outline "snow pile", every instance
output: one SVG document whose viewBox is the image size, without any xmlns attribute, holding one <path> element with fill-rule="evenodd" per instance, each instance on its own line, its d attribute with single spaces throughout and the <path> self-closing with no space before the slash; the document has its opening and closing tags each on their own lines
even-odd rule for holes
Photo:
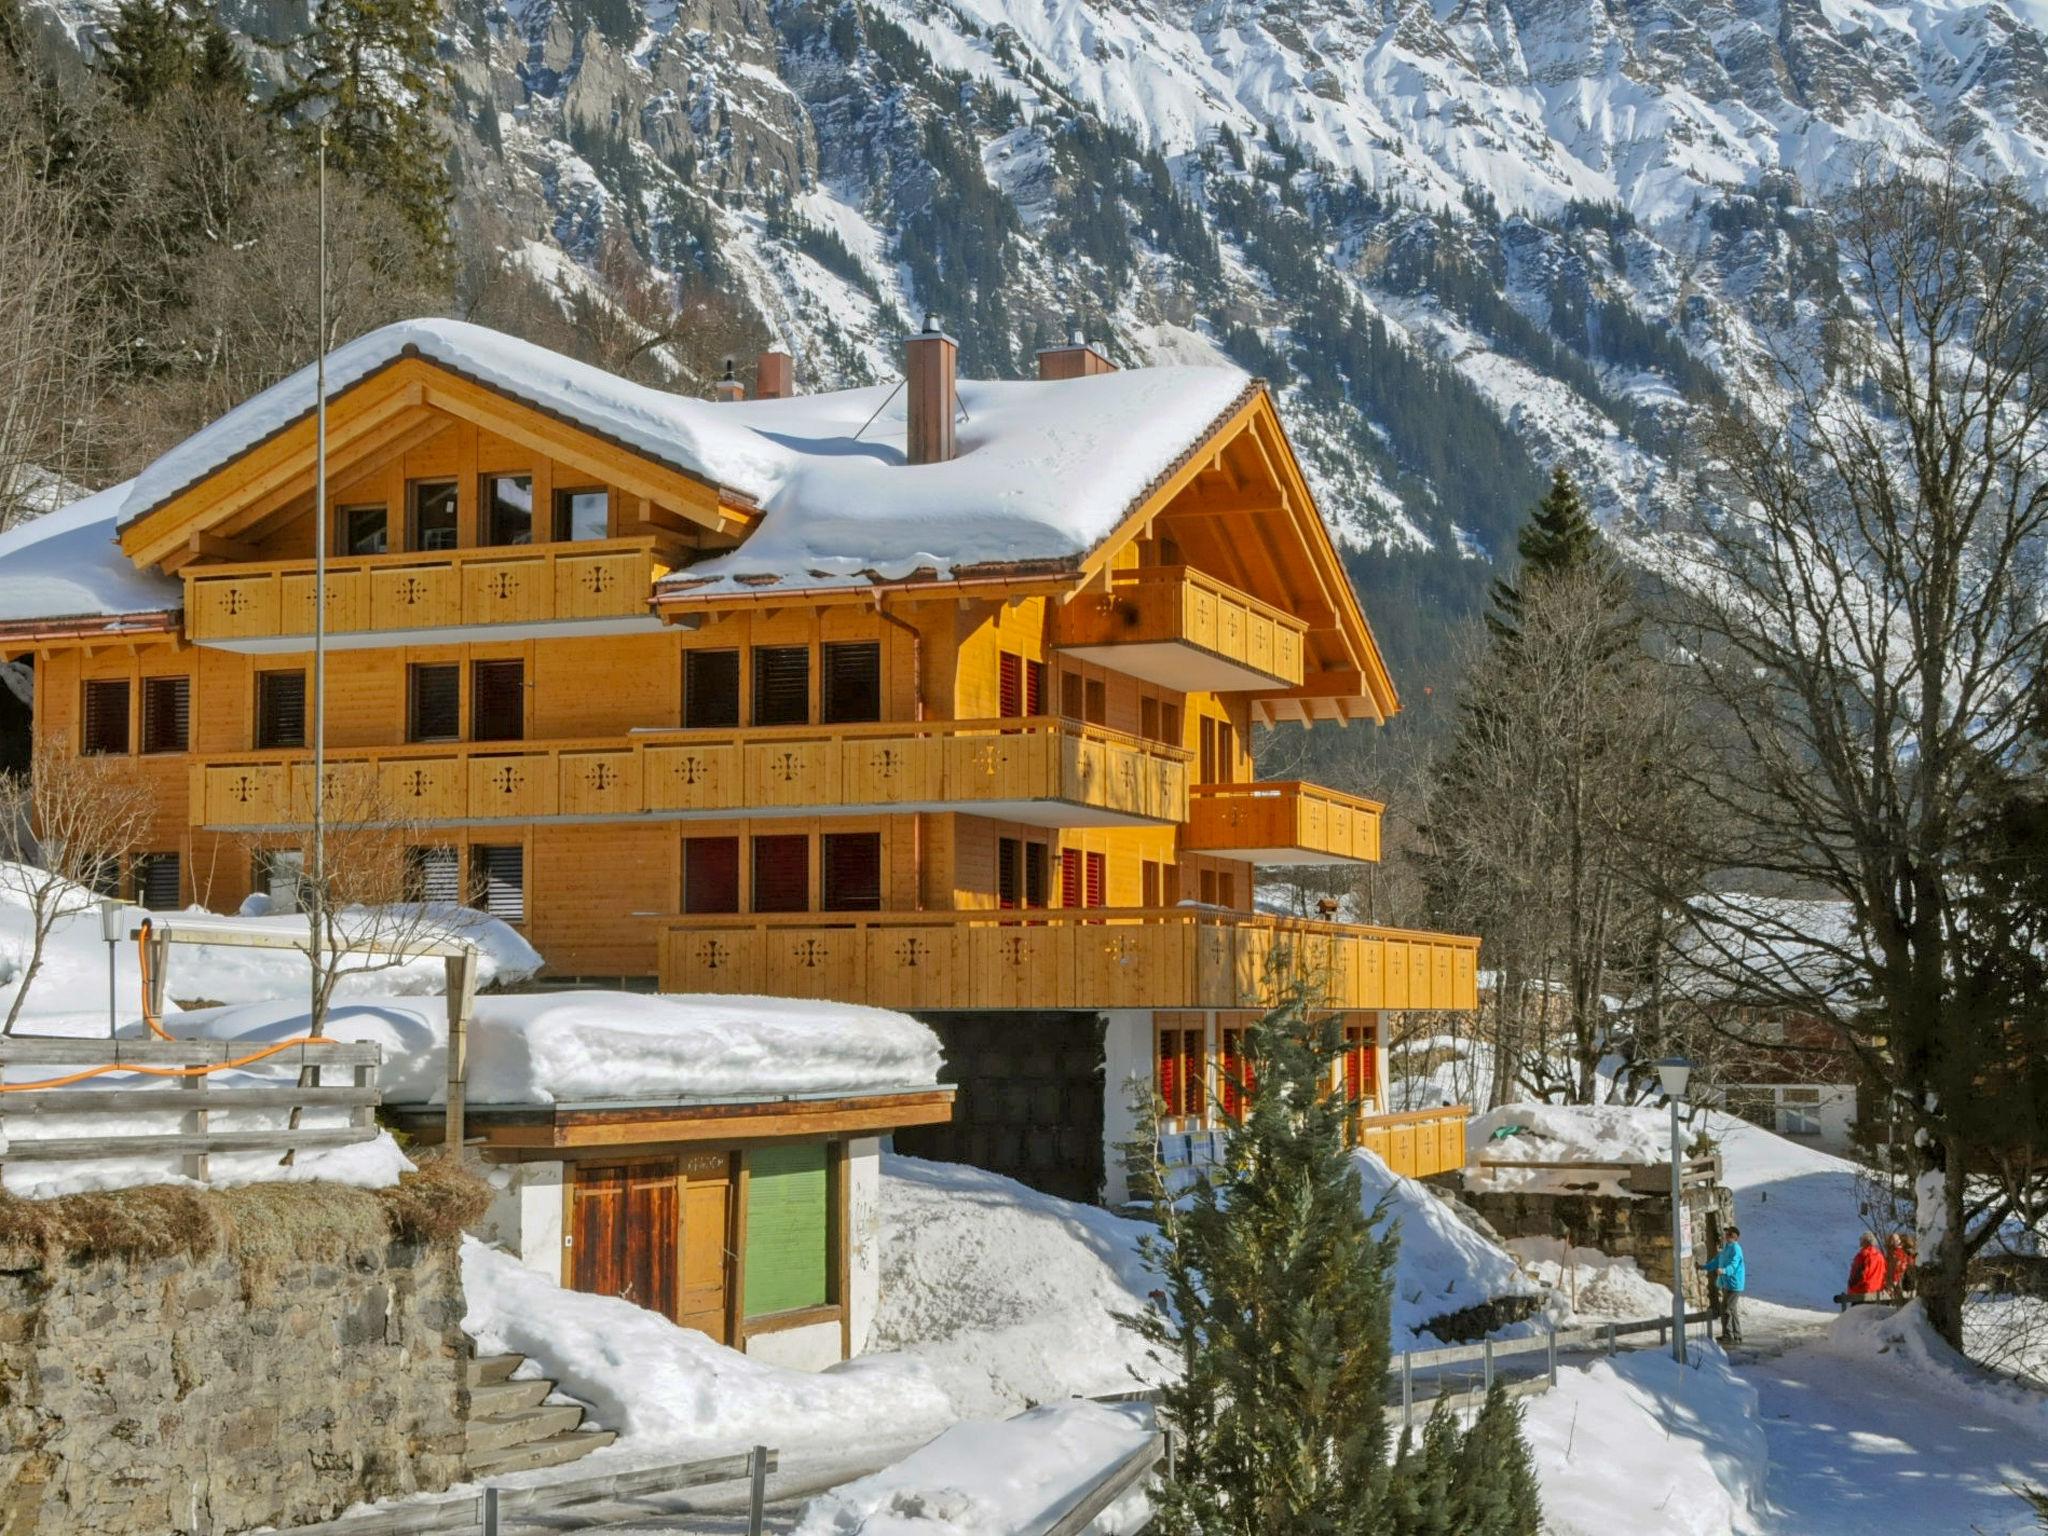
<svg viewBox="0 0 2048 1536">
<path fill-rule="evenodd" d="M 1988 1413 L 2031 1430 L 2040 1444 L 2048 1445 L 2048 1395 L 1999 1376 L 1960 1356 L 1934 1331 L 1918 1301 L 1896 1309 L 1875 1306 L 1853 1307 L 1837 1317 L 1816 1349 L 1835 1356 L 1876 1364 L 1896 1379 L 1898 1392 L 1923 1400 L 1930 1411 L 1939 1411 L 1935 1400 L 1946 1400 L 1980 1417 Z"/>
<path fill-rule="evenodd" d="M 1003 1421 L 958 1423 L 899 1463 L 811 1500 L 795 1530 L 795 1536 L 1002 1536 L 1043 1529 L 1073 1504 L 1091 1483 L 1146 1446 L 1152 1435 L 1149 1411 L 1135 1406 L 1110 1407 L 1085 1401 L 1038 1408 Z M 1091 1529 L 1108 1527 L 1100 1520 Z"/>
<path fill-rule="evenodd" d="M 480 995 L 474 1003 L 466 1090 L 473 1105 L 608 1101 L 640 1102 L 839 1095 L 933 1087 L 941 1060 L 937 1039 L 928 1028 L 903 1014 L 858 1005 L 738 996 L 647 995 L 602 991 Z M 328 1015 L 327 1032 L 338 1039 L 379 1042 L 386 1050 L 380 1080 L 387 1102 L 424 1104 L 445 1098 L 447 1013 L 441 1001 L 393 997 L 340 1004 Z M 262 1041 L 290 1038 L 307 1030 L 307 1009 L 296 1000 L 191 1011 L 167 1020 L 166 1029 L 182 1036 Z"/>
<path fill-rule="evenodd" d="M 931 1435 L 952 1418 L 947 1402 L 919 1362 L 897 1358 L 855 1360 L 813 1374 L 759 1362 L 626 1300 L 571 1291 L 474 1238 L 464 1239 L 461 1257 L 467 1312 L 462 1325 L 480 1353 L 520 1353 L 568 1392 L 591 1405 L 596 1423 L 621 1433 L 616 1451 L 687 1459 L 768 1444 L 780 1449 L 839 1448 L 849 1442 Z"/>
<path fill-rule="evenodd" d="M 1640 1351 L 1560 1373 L 1557 1388 L 1526 1401 L 1525 1431 L 1539 1476 L 1546 1531 L 1555 1536 L 1718 1536 L 1749 1527 L 1748 1514 L 1759 1505 L 1769 1456 L 1754 1389 L 1730 1370 L 1723 1355 L 1710 1345 L 1695 1345 L 1691 1363 L 1682 1367 L 1660 1351 Z"/>
<path fill-rule="evenodd" d="M 182 608 L 182 586 L 177 580 L 139 572 L 116 544 L 115 523 L 133 484 L 123 483 L 0 533 L 0 623 L 27 619 L 91 617 L 162 612 Z"/>
<path fill-rule="evenodd" d="M 1510 1255 L 1460 1219 L 1448 1202 L 1420 1183 L 1395 1173 L 1376 1154 L 1362 1148 L 1351 1152 L 1352 1167 L 1359 1177 L 1366 1211 L 1384 1210 L 1379 1233 L 1394 1225 L 1400 1237 L 1392 1310 L 1392 1337 L 1395 1350 L 1437 1347 L 1442 1342 L 1427 1331 L 1432 1320 L 1506 1296 L 1535 1294 L 1536 1290 Z"/>
<path fill-rule="evenodd" d="M 1158 1282 L 1141 1261 L 1138 1244 L 1150 1225 L 1034 1191 L 1012 1180 L 970 1167 L 884 1155 L 881 1184 L 881 1298 L 868 1349 L 903 1351 L 928 1366 L 960 1417 L 987 1416 L 1055 1398 L 1108 1394 L 1162 1379 L 1162 1366 L 1115 1316 L 1143 1310 Z"/>
<path fill-rule="evenodd" d="M 1552 1293 L 1558 1303 L 1560 1323 L 1623 1322 L 1671 1315 L 1671 1289 L 1642 1274 L 1635 1258 L 1615 1258 L 1593 1248 L 1573 1246 L 1558 1238 L 1533 1237 L 1508 1240 L 1507 1246 L 1533 1280 Z"/>
<path fill-rule="evenodd" d="M 1542 1103 L 1513 1103 L 1473 1116 L 1467 1127 L 1468 1159 L 1523 1162 L 1572 1161 L 1637 1164 L 1669 1162 L 1670 1132 L 1668 1110 L 1620 1105 L 1573 1106 Z M 1520 1133 L 1494 1139 L 1496 1131 L 1515 1128 Z"/>
</svg>

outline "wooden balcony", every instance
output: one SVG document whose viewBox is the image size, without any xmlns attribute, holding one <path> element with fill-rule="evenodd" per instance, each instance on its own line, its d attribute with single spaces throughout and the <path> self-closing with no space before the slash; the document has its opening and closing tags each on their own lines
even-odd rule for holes
<svg viewBox="0 0 2048 1536">
<path fill-rule="evenodd" d="M 1182 840 L 1184 850 L 1272 865 L 1301 865 L 1346 862 L 1376 862 L 1380 855 L 1381 804 L 1297 780 L 1196 786 L 1190 793 L 1190 819 Z"/>
<path fill-rule="evenodd" d="M 1400 1114 L 1369 1114 L 1360 1116 L 1353 1130 L 1356 1143 L 1379 1156 L 1395 1173 L 1418 1179 L 1466 1166 L 1466 1127 L 1470 1112 L 1466 1106 L 1460 1105 Z"/>
<path fill-rule="evenodd" d="M 1115 571 L 1107 596 L 1087 592 L 1057 610 L 1054 644 L 1066 653 L 1180 691 L 1229 692 L 1299 686 L 1303 682 L 1305 622 L 1185 565 Z"/>
<path fill-rule="evenodd" d="M 1295 974 L 1307 978 L 1331 1009 L 1475 1009 L 1478 939 L 1393 929 L 1346 926 L 1190 907 L 1167 908 L 691 917 L 670 922 L 661 938 L 661 984 L 665 991 L 753 994 L 864 1002 L 901 1009 L 1263 1008 L 1272 1005 Z"/>
<path fill-rule="evenodd" d="M 661 730 L 602 740 L 441 744 L 329 750 L 329 766 L 338 786 L 350 775 L 376 774 L 375 791 L 330 789 L 330 801 L 357 808 L 369 804 L 398 824 L 654 820 L 963 811 L 1048 827 L 1137 826 L 1181 822 L 1187 815 L 1188 753 L 1103 728 L 1050 718 L 999 722 L 932 722 L 776 728 L 728 732 Z M 193 769 L 194 823 L 221 830 L 302 825 L 311 818 L 310 754 L 294 750 L 202 759 Z"/>
<path fill-rule="evenodd" d="M 462 639 L 487 625 L 495 638 L 511 625 L 549 634 L 610 634 L 659 629 L 649 605 L 653 582 L 668 569 L 655 538 L 639 538 L 544 545 L 483 547 L 331 559 L 327 569 L 327 643 L 338 649 Z M 184 571 L 186 636 L 195 644 L 249 652 L 282 652 L 309 649 L 314 625 L 314 564 L 310 559 L 276 563 L 189 567 Z"/>
</svg>

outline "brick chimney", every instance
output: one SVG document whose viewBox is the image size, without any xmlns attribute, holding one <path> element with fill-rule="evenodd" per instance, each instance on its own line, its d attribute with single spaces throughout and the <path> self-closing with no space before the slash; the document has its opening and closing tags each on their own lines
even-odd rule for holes
<svg viewBox="0 0 2048 1536">
<path fill-rule="evenodd" d="M 1087 341 L 1085 333 L 1078 323 L 1071 327 L 1069 342 L 1063 346 L 1041 349 L 1037 354 L 1040 381 L 1049 382 L 1089 376 L 1115 371 L 1115 365 Z"/>
<path fill-rule="evenodd" d="M 729 357 L 725 360 L 723 377 L 715 382 L 713 388 L 713 398 L 717 401 L 725 403 L 737 402 L 745 399 L 746 394 L 744 386 L 734 375 L 734 360 Z"/>
<path fill-rule="evenodd" d="M 792 397 L 795 393 L 793 378 L 793 360 L 789 353 L 779 350 L 768 350 L 760 353 L 757 365 L 756 399 L 783 399 Z"/>
<path fill-rule="evenodd" d="M 955 418 L 957 343 L 940 330 L 935 313 L 926 313 L 923 330 L 906 341 L 906 451 L 908 462 L 914 465 L 949 461 L 955 455 Z"/>
</svg>

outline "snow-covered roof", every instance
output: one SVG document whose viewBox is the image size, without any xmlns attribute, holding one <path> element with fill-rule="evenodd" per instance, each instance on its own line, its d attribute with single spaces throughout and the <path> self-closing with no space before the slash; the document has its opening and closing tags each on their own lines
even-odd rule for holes
<svg viewBox="0 0 2048 1536">
<path fill-rule="evenodd" d="M 0 624 L 31 620 L 101 619 L 174 610 L 182 606 L 182 590 L 178 581 L 138 570 L 116 543 L 116 524 L 134 482 L 125 482 L 19 525 L 0 536 Z"/>
</svg>

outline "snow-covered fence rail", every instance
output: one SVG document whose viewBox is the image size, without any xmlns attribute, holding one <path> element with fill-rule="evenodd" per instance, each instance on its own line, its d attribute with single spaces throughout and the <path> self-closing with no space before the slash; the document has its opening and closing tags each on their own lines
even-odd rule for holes
<svg viewBox="0 0 2048 1536">
<path fill-rule="evenodd" d="M 92 1086 L 23 1087 L 0 1093 L 0 1164 L 72 1162 L 124 1158 L 177 1157 L 184 1175 L 203 1182 L 209 1177 L 209 1154 L 333 1149 L 375 1139 L 380 1045 L 328 1040 L 285 1046 L 239 1067 L 258 1048 L 245 1041 L 0 1036 L 0 1078 L 37 1081 L 59 1079 L 92 1067 L 149 1068 L 162 1075 L 87 1078 Z M 225 1129 L 213 1117 L 279 1109 L 278 1124 Z M 293 1109 L 341 1111 L 343 1123 L 290 1128 L 288 1112 Z M 346 1076 L 347 1082 L 321 1081 L 323 1072 Z M 304 1086 L 297 1082 L 303 1068 L 314 1068 Z M 156 1128 L 175 1119 L 177 1131 Z M 69 1134 L 75 1123 L 91 1134 Z"/>
<path fill-rule="evenodd" d="M 1104 1472 L 1057 1518 L 1019 1532 L 1016 1536 L 1078 1536 L 1089 1529 L 1096 1519 L 1160 1470 L 1170 1479 L 1172 1471 L 1170 1435 L 1158 1431 L 1142 1446 Z"/>
</svg>

